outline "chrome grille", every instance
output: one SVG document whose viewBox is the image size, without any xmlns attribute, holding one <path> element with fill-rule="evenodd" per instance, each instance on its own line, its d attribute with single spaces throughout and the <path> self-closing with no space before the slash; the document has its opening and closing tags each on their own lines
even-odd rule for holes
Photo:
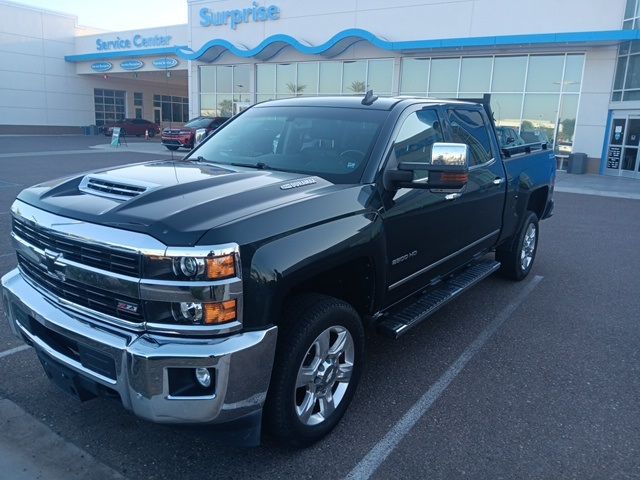
<svg viewBox="0 0 640 480">
<path fill-rule="evenodd" d="M 42 250 L 46 249 L 62 253 L 65 259 L 107 271 L 140 278 L 141 274 L 141 260 L 140 255 L 136 253 L 119 251 L 111 248 L 92 245 L 67 237 L 14 217 L 13 222 L 13 230 L 14 234 L 36 247 Z"/>
<path fill-rule="evenodd" d="M 88 286 L 68 279 L 63 280 L 51 274 L 43 267 L 34 263 L 21 254 L 17 253 L 18 263 L 24 275 L 32 281 L 57 297 L 87 308 L 115 317 L 134 322 L 143 322 L 142 306 L 139 299 L 118 295 L 116 299 L 115 294 L 106 290 Z M 119 302 L 124 302 L 138 306 L 137 312 L 124 311 L 117 308 Z"/>
</svg>

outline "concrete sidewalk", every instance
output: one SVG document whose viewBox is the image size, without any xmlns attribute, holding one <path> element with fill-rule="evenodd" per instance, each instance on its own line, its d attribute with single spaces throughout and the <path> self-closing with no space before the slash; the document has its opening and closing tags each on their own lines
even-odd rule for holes
<svg viewBox="0 0 640 480">
<path fill-rule="evenodd" d="M 560 192 L 575 193 L 610 197 L 621 198 L 636 199 L 640 200 L 640 179 L 592 174 L 569 174 L 565 172 L 558 172 L 556 182 L 555 191 Z"/>
</svg>

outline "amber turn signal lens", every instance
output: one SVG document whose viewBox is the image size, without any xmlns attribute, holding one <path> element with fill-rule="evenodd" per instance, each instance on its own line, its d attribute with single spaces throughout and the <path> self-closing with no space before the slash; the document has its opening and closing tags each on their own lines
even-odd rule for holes
<svg viewBox="0 0 640 480">
<path fill-rule="evenodd" d="M 224 256 L 216 257 L 206 259 L 207 263 L 207 278 L 212 279 L 220 279 L 235 276 L 236 272 L 235 267 L 235 259 L 234 255 L 228 255 Z"/>
<path fill-rule="evenodd" d="M 212 325 L 225 323 L 233 321 L 237 319 L 236 306 L 236 300 L 234 299 L 218 303 L 210 303 L 204 304 L 204 323 L 207 325 Z"/>
</svg>

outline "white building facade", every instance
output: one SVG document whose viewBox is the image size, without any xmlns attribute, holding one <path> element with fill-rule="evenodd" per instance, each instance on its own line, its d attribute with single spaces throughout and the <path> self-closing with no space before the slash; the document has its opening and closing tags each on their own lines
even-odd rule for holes
<svg viewBox="0 0 640 480">
<path fill-rule="evenodd" d="M 137 115 L 161 123 L 181 122 L 198 115 L 229 116 L 256 102 L 293 96 L 362 94 L 371 88 L 379 95 L 415 95 L 448 98 L 476 98 L 490 92 L 497 125 L 514 128 L 524 137 L 531 134 L 547 138 L 561 157 L 573 152 L 587 153 L 590 171 L 640 178 L 640 161 L 637 157 L 640 136 L 640 7 L 635 0 L 580 0 L 521 2 L 502 0 L 366 0 L 266 0 L 188 0 L 188 25 L 124 32 L 94 32 L 76 26 L 75 18 L 41 11 L 41 25 L 20 26 L 21 31 L 40 31 L 41 46 L 28 52 L 26 44 L 15 43 L 13 53 L 41 57 L 37 72 L 4 72 L 0 88 L 0 133 L 10 125 L 81 126 L 107 123 L 116 117 Z M 7 20 L 6 10 L 32 11 L 0 0 L 0 51 L 4 51 L 15 21 Z M 33 73 L 39 76 L 19 99 L 5 94 L 5 84 L 23 83 L 15 78 Z M 17 112 L 24 101 L 35 111 L 28 114 Z M 16 58 L 9 64 L 27 65 Z"/>
</svg>

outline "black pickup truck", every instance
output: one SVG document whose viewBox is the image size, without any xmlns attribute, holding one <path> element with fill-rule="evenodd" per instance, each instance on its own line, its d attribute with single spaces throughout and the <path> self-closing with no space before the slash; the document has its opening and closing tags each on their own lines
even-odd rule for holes
<svg viewBox="0 0 640 480">
<path fill-rule="evenodd" d="M 531 270 L 538 242 L 538 221 L 552 215 L 555 172 L 554 154 L 540 145 L 518 153 L 500 150 L 488 103 L 412 98 L 377 98 L 369 92 L 365 97 L 298 98 L 257 104 L 235 117 L 182 160 L 143 163 L 93 172 L 34 186 L 21 192 L 12 207 L 12 235 L 19 267 L 2 277 L 2 298 L 12 331 L 35 349 L 48 377 L 81 400 L 101 395 L 117 398 L 132 413 L 155 422 L 224 424 L 226 431 L 241 430 L 247 443 L 259 442 L 262 424 L 281 441 L 301 447 L 321 438 L 335 426 L 351 401 L 363 368 L 365 327 L 392 338 L 400 336 L 477 282 L 498 270 L 511 279 L 522 280 Z"/>
</svg>

